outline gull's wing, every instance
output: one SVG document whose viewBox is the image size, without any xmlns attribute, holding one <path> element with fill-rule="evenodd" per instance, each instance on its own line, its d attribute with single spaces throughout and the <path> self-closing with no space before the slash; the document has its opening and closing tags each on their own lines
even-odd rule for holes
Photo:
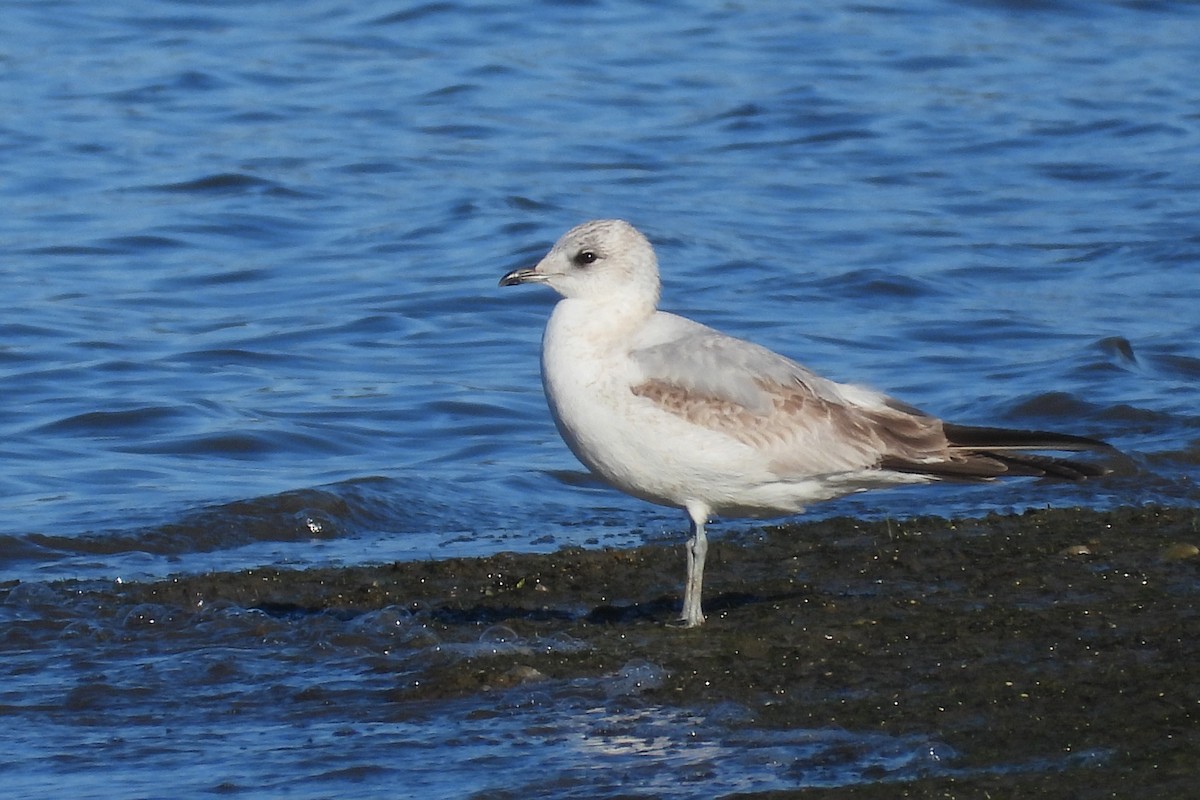
<svg viewBox="0 0 1200 800">
<path fill-rule="evenodd" d="M 1088 449 L 1106 446 L 1093 440 L 1050 433 L 950 425 L 874 390 L 827 380 L 799 364 L 764 347 L 726 335 L 681 317 L 659 312 L 643 332 L 630 356 L 637 372 L 631 391 L 676 416 L 760 450 L 772 469 L 785 478 L 873 468 L 944 478 L 985 479 L 1004 475 L 1052 475 L 1074 479 L 1104 472 L 1088 464 L 1014 452 L 1032 449 Z"/>
<path fill-rule="evenodd" d="M 760 449 L 781 474 L 806 475 L 876 467 L 889 458 L 915 463 L 934 462 L 944 459 L 948 443 L 939 420 L 869 389 L 837 383 L 821 377 L 797 363 L 754 343 L 740 340 L 674 315 L 659 314 L 645 338 L 652 342 L 633 351 L 631 356 L 640 374 L 632 389 L 636 394 L 697 425 Z"/>
</svg>

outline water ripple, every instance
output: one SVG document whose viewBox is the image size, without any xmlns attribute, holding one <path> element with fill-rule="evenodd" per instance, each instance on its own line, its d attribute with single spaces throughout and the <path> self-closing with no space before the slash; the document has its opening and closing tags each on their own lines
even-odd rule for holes
<svg viewBox="0 0 1200 800">
<path fill-rule="evenodd" d="M 1112 439 L 1139 469 L 1102 485 L 959 487 L 846 499 L 815 514 L 977 513 L 1026 505 L 1197 501 L 1198 283 L 1196 9 L 1189 4 L 980 1 L 959 5 L 649 4 L 296 3 L 282 28 L 275 4 L 90 4 L 67 0 L 6 8 L 0 281 L 6 291 L 0 345 L 0 580 L 157 576 L 274 564 L 346 564 L 583 545 L 612 547 L 681 533 L 681 516 L 616 494 L 587 479 L 557 436 L 541 395 L 536 351 L 550 296 L 496 290 L 502 272 L 534 262 L 564 229 L 590 216 L 626 216 L 652 235 L 662 260 L 665 307 L 772 346 L 835 378 L 874 385 L 930 411 L 970 422 L 1063 427 Z M 111 669 L 68 669 L 93 657 L 83 650 L 12 675 L 11 691 L 35 698 L 50 687 L 91 721 L 121 706 L 154 716 L 145 687 Z M 304 768 L 282 759 L 244 784 L 304 792 L 296 775 L 319 775 L 339 795 L 349 779 L 335 762 Z M 253 691 L 337 704 L 338 689 L 272 672 Z M 179 660 L 237 681 L 253 673 L 216 642 Z M 93 778 L 106 753 L 83 746 L 47 754 Z M 63 732 L 57 725 L 22 717 L 23 745 L 36 750 Z M 127 610 L 128 628 L 106 630 L 110 641 L 154 629 L 156 609 Z M 236 624 L 284 637 L 286 624 L 241 609 Z M 208 699 L 213 729 L 180 728 L 219 743 L 229 709 Z M 121 784 L 134 794 L 162 794 L 148 767 Z M 445 713 L 446 728 L 470 732 L 473 710 Z M 261 751 L 245 729 L 227 755 Z M 753 758 L 715 734 L 723 758 Z M 76 620 L 78 641 L 93 645 L 91 620 Z M 37 643 L 38 622 L 8 637 Z M 419 746 L 415 727 L 395 741 Z M 45 601 L 68 615 L 69 598 Z"/>
</svg>

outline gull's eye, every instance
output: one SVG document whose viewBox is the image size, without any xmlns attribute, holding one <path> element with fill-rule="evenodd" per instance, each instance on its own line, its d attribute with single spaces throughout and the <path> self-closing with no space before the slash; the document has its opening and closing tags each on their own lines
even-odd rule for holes
<svg viewBox="0 0 1200 800">
<path fill-rule="evenodd" d="M 572 261 L 576 266 L 585 267 L 595 262 L 599 258 L 595 251 L 591 250 L 581 250 L 573 257 Z"/>
</svg>

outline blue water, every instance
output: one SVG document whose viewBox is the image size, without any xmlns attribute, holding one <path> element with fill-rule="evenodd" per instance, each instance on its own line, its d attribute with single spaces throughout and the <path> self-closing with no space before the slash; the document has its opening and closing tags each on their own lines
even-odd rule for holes
<svg viewBox="0 0 1200 800">
<path fill-rule="evenodd" d="M 1200 462 L 1200 82 L 1200 8 L 1175 2 L 700 3 L 195 2 L 5 2 L 0 25 L 0 288 L 0 581 L 122 580 L 261 565 L 349 564 L 582 545 L 624 545 L 676 535 L 683 515 L 634 501 L 583 480 L 546 414 L 537 373 L 537 345 L 552 299 L 546 292 L 496 289 L 501 273 L 534 261 L 565 228 L 597 215 L 629 218 L 655 241 L 664 270 L 664 307 L 779 349 L 833 378 L 868 383 L 958 422 L 1050 427 L 1107 438 L 1130 458 L 1118 476 L 1082 486 L 940 488 L 839 500 L 816 514 L 978 513 L 1040 505 L 1196 502 Z M 31 756 L 10 779 L 34 794 L 61 755 L 104 735 L 28 704 L 38 685 L 23 658 L 73 661 L 101 632 L 70 638 L 54 620 L 82 621 L 52 592 L 24 591 L 5 603 L 12 620 L 43 620 L 0 657 L 8 725 L 22 724 Z M 342 794 L 337 782 L 306 791 L 303 777 L 326 767 L 288 760 L 265 780 L 247 727 L 242 749 L 224 754 L 237 786 L 284 785 L 298 795 Z M 151 725 L 121 763 L 150 796 L 162 764 L 137 754 L 157 740 Z M 490 788 L 469 770 L 425 796 L 459 796 Z M 353 778 L 356 795 L 396 778 L 368 771 Z M 209 773 L 185 774 L 196 792 L 221 783 Z M 358 751 L 365 765 L 383 763 L 383 744 Z"/>
</svg>

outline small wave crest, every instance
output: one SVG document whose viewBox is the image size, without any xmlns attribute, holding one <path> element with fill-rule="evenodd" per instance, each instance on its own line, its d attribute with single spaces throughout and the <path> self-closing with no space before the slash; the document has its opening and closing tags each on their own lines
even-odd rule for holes
<svg viewBox="0 0 1200 800">
<path fill-rule="evenodd" d="M 10 560 L 132 553 L 172 556 L 235 548 L 259 542 L 288 542 L 338 538 L 352 534 L 365 526 L 381 524 L 396 517 L 397 511 L 382 484 L 393 483 L 381 478 L 368 478 L 321 488 L 303 489 L 212 506 L 188 513 L 176 521 L 124 531 L 114 530 L 71 536 L 36 533 L 0 536 L 0 547 Z"/>
</svg>

